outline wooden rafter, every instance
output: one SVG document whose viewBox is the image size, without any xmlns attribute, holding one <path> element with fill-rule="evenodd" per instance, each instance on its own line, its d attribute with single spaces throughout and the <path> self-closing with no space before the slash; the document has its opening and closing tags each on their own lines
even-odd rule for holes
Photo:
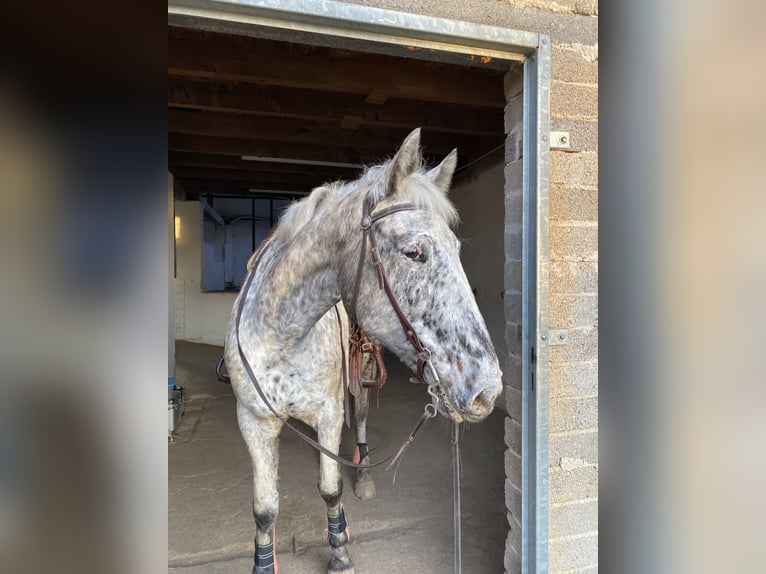
<svg viewBox="0 0 766 574">
<path fill-rule="evenodd" d="M 392 156 L 406 134 L 414 127 L 423 127 L 423 150 L 427 163 L 434 165 L 457 146 L 460 166 L 470 165 L 504 143 L 504 70 L 409 58 L 401 54 L 371 53 L 213 32 L 169 27 L 168 38 L 168 126 L 169 168 L 188 196 L 216 191 L 251 193 L 252 188 L 289 193 L 306 193 L 323 182 L 356 177 L 360 168 L 346 165 L 372 165 Z M 279 159 L 275 161 L 246 161 L 242 156 Z M 332 165 L 310 165 L 305 162 L 326 162 Z"/>
</svg>

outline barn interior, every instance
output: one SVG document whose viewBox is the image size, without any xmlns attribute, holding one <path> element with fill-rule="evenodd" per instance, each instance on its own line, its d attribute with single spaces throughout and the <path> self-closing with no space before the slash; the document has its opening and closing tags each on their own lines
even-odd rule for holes
<svg viewBox="0 0 766 574">
<path fill-rule="evenodd" d="M 237 35 L 223 29 L 168 27 L 168 140 L 169 190 L 173 203 L 174 247 L 171 340 L 176 340 L 175 382 L 186 387 L 185 412 L 169 449 L 170 570 L 182 572 L 241 572 L 252 559 L 252 521 L 249 459 L 237 429 L 230 387 L 217 381 L 214 370 L 235 296 L 244 278 L 245 262 L 287 205 L 326 181 L 354 179 L 363 168 L 390 157 L 410 130 L 421 126 L 424 158 L 432 166 L 457 147 L 458 166 L 450 195 L 462 218 L 456 233 L 463 240 L 462 261 L 502 365 L 506 356 L 504 303 L 504 76 L 518 69 L 519 63 L 485 57 L 255 27 L 252 35 Z M 364 572 L 443 572 L 450 569 L 452 548 L 449 432 L 444 423 L 432 424 L 402 466 L 395 485 L 389 473 L 377 472 L 378 499 L 368 502 L 353 500 L 351 474 L 345 474 L 347 507 L 354 534 L 350 552 Z M 464 431 L 464 566 L 469 573 L 501 570 L 505 537 L 503 397 L 488 420 Z M 281 443 L 278 551 L 290 572 L 316 572 L 326 563 L 323 533 L 323 504 L 316 491 L 316 455 L 285 430 Z M 383 454 L 408 432 L 424 402 L 424 390 L 410 384 L 398 360 L 388 355 L 390 377 L 379 410 L 372 409 L 370 434 Z M 354 444 L 349 434 L 343 444 Z"/>
</svg>

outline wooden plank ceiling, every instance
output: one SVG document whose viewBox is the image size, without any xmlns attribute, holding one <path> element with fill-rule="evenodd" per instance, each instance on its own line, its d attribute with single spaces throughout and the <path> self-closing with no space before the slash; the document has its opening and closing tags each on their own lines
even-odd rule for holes
<svg viewBox="0 0 766 574">
<path fill-rule="evenodd" d="M 338 165 L 319 165 L 306 162 L 337 164 L 374 164 L 390 156 L 410 130 L 421 125 L 424 154 L 432 165 L 457 146 L 460 168 L 503 146 L 503 70 L 360 52 L 189 29 L 168 27 L 168 116 L 169 168 L 188 197 L 210 192 L 251 193 L 255 190 L 305 193 L 325 181 L 354 178 L 361 168 Z M 243 156 L 276 160 L 247 160 Z"/>
</svg>

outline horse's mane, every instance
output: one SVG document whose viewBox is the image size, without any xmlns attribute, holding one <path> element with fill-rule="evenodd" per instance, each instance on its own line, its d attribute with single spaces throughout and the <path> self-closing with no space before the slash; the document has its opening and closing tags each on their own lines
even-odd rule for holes
<svg viewBox="0 0 766 574">
<path fill-rule="evenodd" d="M 273 240 L 288 242 L 294 238 L 297 234 L 320 210 L 328 205 L 338 194 L 338 190 L 343 186 L 343 182 L 333 182 L 316 188 L 307 196 L 291 204 L 280 218 L 279 224 L 273 235 Z"/>
<path fill-rule="evenodd" d="M 290 242 L 298 233 L 316 214 L 343 198 L 349 197 L 355 193 L 368 193 L 375 205 L 384 198 L 387 192 L 386 186 L 388 182 L 387 175 L 392 159 L 382 164 L 366 168 L 359 179 L 351 182 L 338 181 L 317 187 L 306 197 L 290 205 L 281 217 L 279 224 L 273 235 L 273 241 Z M 409 194 L 407 200 L 440 218 L 452 228 L 460 222 L 457 210 L 445 193 L 438 189 L 429 176 L 426 167 L 422 164 L 405 179 Z"/>
</svg>

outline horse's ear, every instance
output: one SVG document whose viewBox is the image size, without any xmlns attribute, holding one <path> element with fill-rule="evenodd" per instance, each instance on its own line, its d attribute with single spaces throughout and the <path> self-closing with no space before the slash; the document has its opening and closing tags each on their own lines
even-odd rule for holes
<svg viewBox="0 0 766 574">
<path fill-rule="evenodd" d="M 442 161 L 439 165 L 428 171 L 426 175 L 431 179 L 432 179 L 436 187 L 446 194 L 449 190 L 457 163 L 457 149 L 453 149 Z"/>
<path fill-rule="evenodd" d="M 414 172 L 420 165 L 421 160 L 420 149 L 420 138 L 421 132 L 420 128 L 416 128 L 406 137 L 390 164 L 388 182 L 387 195 L 393 194 L 399 187 L 402 180 Z"/>
</svg>

